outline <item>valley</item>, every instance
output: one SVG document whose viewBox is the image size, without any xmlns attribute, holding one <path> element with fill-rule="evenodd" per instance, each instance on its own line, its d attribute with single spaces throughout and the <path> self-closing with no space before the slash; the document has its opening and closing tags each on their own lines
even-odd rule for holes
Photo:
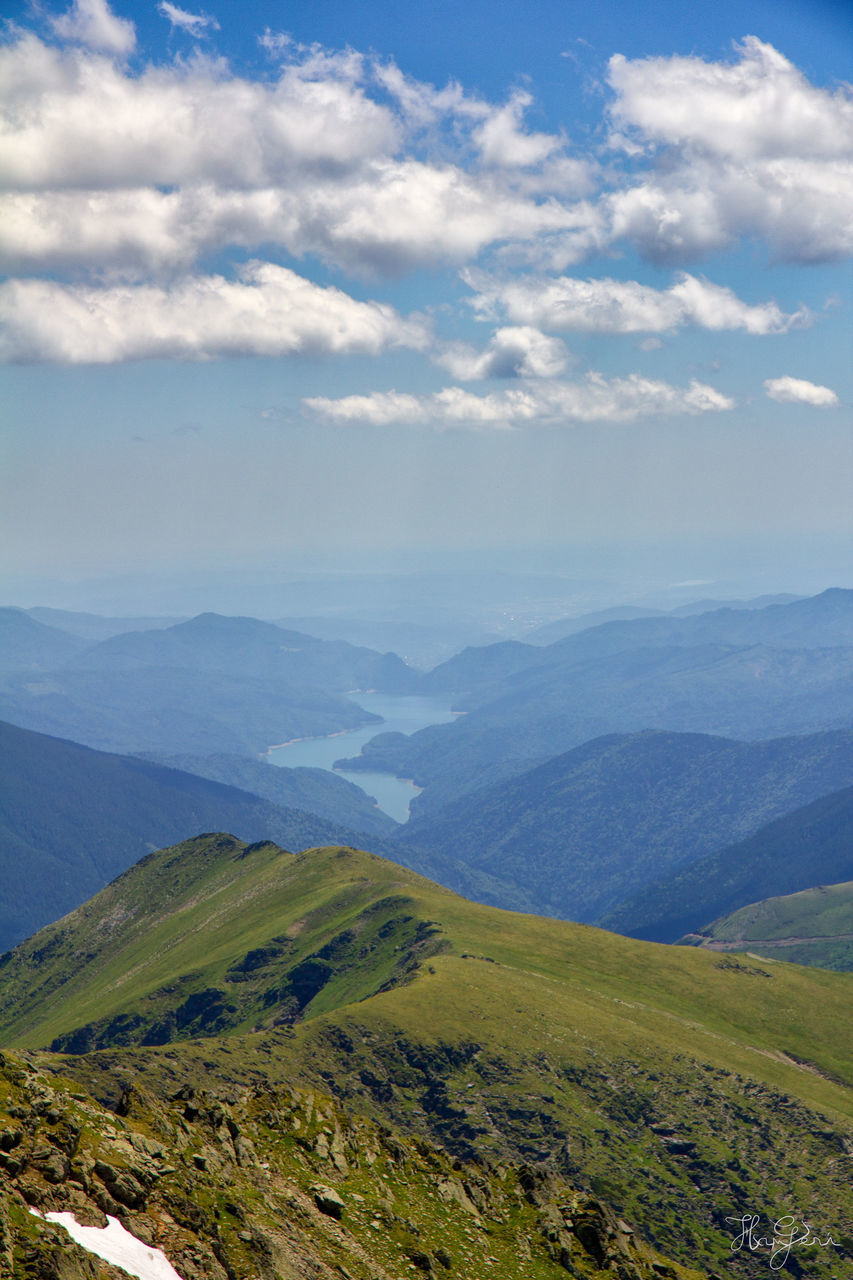
<svg viewBox="0 0 853 1280">
<path fill-rule="evenodd" d="M 730 1219 L 747 1210 L 770 1222 L 788 1210 L 823 1225 L 852 1249 L 853 1049 L 850 1038 L 853 820 L 853 726 L 838 682 L 853 649 L 853 592 L 690 615 L 610 618 L 543 645 L 502 641 L 455 656 L 431 672 L 248 619 L 206 617 L 124 636 L 43 638 L 33 666 L 10 644 L 5 687 L 22 719 L 61 714 L 78 741 L 7 723 L 1 730 L 4 753 L 0 1024 L 9 1123 L 0 1132 L 6 1258 L 27 1277 L 80 1280 L 94 1266 L 58 1225 L 28 1213 L 68 1211 L 102 1226 L 107 1213 L 166 1253 L 183 1280 L 348 1276 L 368 1280 L 406 1274 L 683 1280 L 726 1274 L 753 1280 L 760 1259 L 733 1250 Z M 336 698 L 361 725 L 303 737 L 275 754 L 227 729 L 253 681 L 296 707 Z M 185 718 L 156 721 L 157 750 L 138 693 L 167 682 L 214 690 L 219 721 L 205 744 Z M 94 717 L 111 713 L 118 675 L 134 751 L 119 754 L 84 744 Z M 407 822 L 395 822 L 361 787 L 373 768 L 408 798 L 407 763 L 421 788 Z M 795 1257 L 797 1275 L 832 1280 L 837 1259 L 813 1245 Z M 86 671 L 90 709 L 41 692 Z M 355 674 L 386 681 L 377 694 L 352 694 Z M 738 718 L 749 734 L 718 732 Z M 24 865 L 31 893 L 16 890 Z"/>
</svg>

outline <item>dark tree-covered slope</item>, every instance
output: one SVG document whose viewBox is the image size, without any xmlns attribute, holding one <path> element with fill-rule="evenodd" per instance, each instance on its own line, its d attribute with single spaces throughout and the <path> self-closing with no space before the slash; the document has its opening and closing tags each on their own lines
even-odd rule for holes
<svg viewBox="0 0 853 1280">
<path fill-rule="evenodd" d="M 283 808 L 248 792 L 138 759 L 107 754 L 0 723 L 0 753 L 4 763 L 0 780 L 0 948 L 5 948 L 72 909 L 149 851 L 199 832 L 226 827 L 248 840 L 272 839 L 293 850 L 335 841 L 362 845 L 371 838 L 296 808 Z"/>
<path fill-rule="evenodd" d="M 700 929 L 713 920 L 763 898 L 790 894 L 821 884 L 839 883 L 853 879 L 853 787 L 847 787 L 812 803 L 765 826 L 749 837 L 645 887 L 600 920 L 603 926 L 633 936 L 668 942 Z"/>
<path fill-rule="evenodd" d="M 585 921 L 592 921 L 640 886 L 757 830 L 771 820 L 853 782 L 853 730 L 746 743 L 706 735 L 646 731 L 637 735 L 601 737 L 514 778 L 467 795 L 438 812 L 416 817 L 398 831 L 397 839 L 456 861 L 455 888 L 487 902 Z"/>
</svg>

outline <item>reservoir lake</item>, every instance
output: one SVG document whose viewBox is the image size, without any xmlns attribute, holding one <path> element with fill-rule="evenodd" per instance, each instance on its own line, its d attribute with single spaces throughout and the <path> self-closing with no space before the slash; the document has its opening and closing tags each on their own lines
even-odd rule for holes
<svg viewBox="0 0 853 1280">
<path fill-rule="evenodd" d="M 350 699 L 366 710 L 383 717 L 383 723 L 372 723 L 357 729 L 325 737 L 307 738 L 270 749 L 267 756 L 270 763 L 284 767 L 311 767 L 329 770 L 353 783 L 375 798 L 380 808 L 400 823 L 407 821 L 409 805 L 419 789 L 409 782 L 386 773 L 333 770 L 334 761 L 359 755 L 363 746 L 378 734 L 388 732 L 413 733 L 430 725 L 450 722 L 456 717 L 447 698 L 375 693 L 356 693 Z"/>
</svg>

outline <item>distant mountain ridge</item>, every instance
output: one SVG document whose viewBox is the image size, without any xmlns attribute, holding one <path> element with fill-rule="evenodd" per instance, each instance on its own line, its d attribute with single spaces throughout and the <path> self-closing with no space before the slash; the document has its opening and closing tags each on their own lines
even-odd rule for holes
<svg viewBox="0 0 853 1280">
<path fill-rule="evenodd" d="M 770 821 L 853 782 L 853 730 L 751 742 L 736 741 L 705 735 L 647 731 L 632 735 L 613 735 L 596 739 L 524 773 L 466 795 L 441 810 L 415 815 L 397 831 L 396 843 L 422 848 L 455 863 L 454 889 L 493 904 L 592 923 L 642 885 L 758 830 Z"/>
<path fill-rule="evenodd" d="M 229 826 L 248 840 L 273 839 L 293 850 L 331 842 L 385 845 L 378 835 L 366 836 L 347 824 L 329 821 L 297 808 L 279 806 L 252 793 L 132 757 L 112 755 L 0 722 L 0 750 L 4 764 L 0 780 L 0 950 L 7 947 L 74 908 L 149 851 L 203 829 Z"/>
<path fill-rule="evenodd" d="M 468 713 L 452 724 L 430 727 L 407 738 L 384 738 L 367 743 L 360 760 L 347 761 L 347 768 L 384 770 L 412 779 L 426 791 L 413 802 L 412 815 L 423 816 L 478 788 L 525 771 L 548 758 L 606 734 L 638 732 L 648 728 L 748 739 L 769 738 L 853 726 L 853 591 L 831 589 L 814 598 L 752 611 L 725 610 L 686 619 L 652 618 L 603 624 L 543 648 L 515 643 L 460 654 L 428 675 L 428 688 L 455 694 L 454 708 Z"/>
<path fill-rule="evenodd" d="M 420 676 L 393 654 L 380 654 L 340 642 L 321 641 L 253 619 L 206 614 L 172 627 L 120 634 L 91 646 L 69 636 L 63 662 L 44 662 L 35 674 L 19 668 L 0 690 L 0 717 L 25 728 L 78 741 L 105 751 L 211 754 L 221 752 L 252 755 L 293 738 L 324 735 L 381 721 L 344 695 L 359 688 L 405 693 L 418 689 Z M 37 631 L 42 624 L 18 613 L 19 624 Z"/>
<path fill-rule="evenodd" d="M 629 935 L 666 942 L 673 941 L 743 907 L 766 898 L 792 894 L 819 884 L 834 884 L 853 879 L 853 787 L 846 787 L 781 817 L 748 837 L 647 885 L 599 920 L 600 925 Z"/>
</svg>

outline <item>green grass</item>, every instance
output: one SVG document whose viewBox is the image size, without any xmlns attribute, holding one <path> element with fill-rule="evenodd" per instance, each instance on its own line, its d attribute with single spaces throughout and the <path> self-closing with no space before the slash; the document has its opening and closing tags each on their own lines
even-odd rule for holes
<svg viewBox="0 0 853 1280">
<path fill-rule="evenodd" d="M 101 1097 L 123 1079 L 143 1079 L 163 1097 L 179 1082 L 219 1088 L 314 1086 L 378 1123 L 435 1141 L 463 1161 L 530 1161 L 605 1197 L 656 1246 L 681 1262 L 719 1270 L 732 1265 L 726 1216 L 741 1212 L 806 1215 L 836 1231 L 853 1217 L 849 1169 L 853 1140 L 853 1046 L 848 1028 L 853 975 L 640 942 L 593 928 L 475 905 L 401 867 L 367 853 L 341 848 L 311 850 L 294 858 L 269 845 L 249 848 L 228 837 L 203 837 L 147 858 L 79 911 L 19 947 L 0 969 L 0 1020 L 3 1044 L 41 1047 L 90 1023 L 90 1042 L 103 1050 L 63 1062 Z M 138 1041 L 193 994 L 222 991 L 219 1019 L 173 1026 L 172 1043 L 142 1048 Z M 301 980 L 319 965 L 326 980 L 294 1007 Z M 830 1275 L 819 1258 L 805 1274 Z"/>
<path fill-rule="evenodd" d="M 693 945 L 728 951 L 749 951 L 769 958 L 839 970 L 853 971 L 853 881 L 840 884 L 816 887 L 794 894 L 770 898 L 751 904 L 715 921 L 700 933 L 688 938 Z"/>
</svg>

